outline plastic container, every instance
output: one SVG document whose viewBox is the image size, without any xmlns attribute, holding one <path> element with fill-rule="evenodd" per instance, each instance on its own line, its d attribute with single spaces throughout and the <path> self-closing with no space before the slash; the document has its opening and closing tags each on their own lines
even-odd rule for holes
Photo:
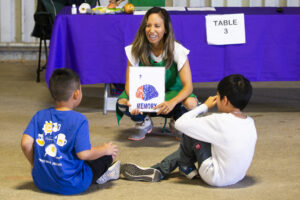
<svg viewBox="0 0 300 200">
<path fill-rule="evenodd" d="M 75 4 L 72 4 L 72 7 L 71 12 L 73 15 L 77 14 L 77 8 Z"/>
</svg>

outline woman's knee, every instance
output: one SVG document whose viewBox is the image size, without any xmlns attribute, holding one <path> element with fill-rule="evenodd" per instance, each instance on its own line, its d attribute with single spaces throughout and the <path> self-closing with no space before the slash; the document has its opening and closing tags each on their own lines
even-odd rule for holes
<svg viewBox="0 0 300 200">
<path fill-rule="evenodd" d="M 127 104 L 127 100 L 125 99 L 118 99 L 117 103 L 116 104 L 117 110 L 118 110 L 124 114 L 128 116 L 129 114 L 129 108 Z"/>
<path fill-rule="evenodd" d="M 190 110 L 196 107 L 198 103 L 197 99 L 194 97 L 190 97 L 186 98 L 183 102 L 183 104 L 187 110 Z"/>
<path fill-rule="evenodd" d="M 120 98 L 122 99 L 118 99 L 117 103 L 121 105 L 127 105 L 128 100 L 124 98 Z"/>
</svg>

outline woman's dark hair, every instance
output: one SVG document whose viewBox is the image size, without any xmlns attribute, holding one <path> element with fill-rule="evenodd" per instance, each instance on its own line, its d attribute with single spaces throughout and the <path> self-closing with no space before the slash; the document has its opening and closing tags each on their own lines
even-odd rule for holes
<svg viewBox="0 0 300 200">
<path fill-rule="evenodd" d="M 78 74 L 72 70 L 65 68 L 59 68 L 61 69 L 56 69 L 52 74 L 49 83 L 49 89 L 51 94 L 55 101 L 67 101 L 72 95 L 75 90 L 80 89 L 80 78 Z"/>
<path fill-rule="evenodd" d="M 150 62 L 149 57 L 150 59 L 151 46 L 146 36 L 145 29 L 147 24 L 148 18 L 151 14 L 156 13 L 160 15 L 164 22 L 164 24 L 166 32 L 163 38 L 163 44 L 164 48 L 163 50 L 165 53 L 164 58 L 163 58 L 166 62 L 166 66 L 168 69 L 171 65 L 173 61 L 173 57 L 174 45 L 175 39 L 173 30 L 170 17 L 168 13 L 165 9 L 158 7 L 154 7 L 150 9 L 149 9 L 145 15 L 140 26 L 138 31 L 132 44 L 132 54 L 135 58 L 140 60 L 144 65 L 146 65 L 151 66 Z"/>
<path fill-rule="evenodd" d="M 249 101 L 252 95 L 252 87 L 250 81 L 243 76 L 239 74 L 234 74 L 224 77 L 218 84 L 217 89 L 218 93 L 219 91 L 220 99 L 223 99 L 225 95 L 233 106 L 242 110 L 245 108 Z"/>
</svg>

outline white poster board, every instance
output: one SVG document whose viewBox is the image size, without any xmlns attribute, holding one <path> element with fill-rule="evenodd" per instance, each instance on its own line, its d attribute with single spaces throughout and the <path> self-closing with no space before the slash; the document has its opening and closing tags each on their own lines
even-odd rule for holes
<svg viewBox="0 0 300 200">
<path fill-rule="evenodd" d="M 153 107 L 165 101 L 165 67 L 155 67 L 151 66 L 149 67 L 130 67 L 129 76 L 129 101 L 131 105 L 128 110 L 131 111 L 136 108 L 140 111 L 145 112 L 156 112 L 159 110 L 153 110 Z"/>
<path fill-rule="evenodd" d="M 244 14 L 224 14 L 222 15 L 206 15 L 205 17 L 206 21 L 206 25 L 207 43 L 210 45 L 219 45 L 238 44 L 242 44 L 246 42 L 245 31 Z"/>
</svg>

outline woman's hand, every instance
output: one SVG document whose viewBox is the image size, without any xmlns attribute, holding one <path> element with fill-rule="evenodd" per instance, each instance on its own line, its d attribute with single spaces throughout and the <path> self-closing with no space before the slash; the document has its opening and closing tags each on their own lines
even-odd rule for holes
<svg viewBox="0 0 300 200">
<path fill-rule="evenodd" d="M 128 99 L 122 98 L 123 99 L 119 99 L 118 102 L 119 104 L 128 106 L 129 108 L 131 105 Z M 141 112 L 137 109 L 134 109 L 129 113 L 132 115 L 144 114 Z"/>
<path fill-rule="evenodd" d="M 153 108 L 154 110 L 159 109 L 159 112 L 158 110 L 157 115 L 163 114 L 165 115 L 169 113 L 173 110 L 176 105 L 177 104 L 172 101 L 166 101 L 158 105 Z"/>
</svg>

